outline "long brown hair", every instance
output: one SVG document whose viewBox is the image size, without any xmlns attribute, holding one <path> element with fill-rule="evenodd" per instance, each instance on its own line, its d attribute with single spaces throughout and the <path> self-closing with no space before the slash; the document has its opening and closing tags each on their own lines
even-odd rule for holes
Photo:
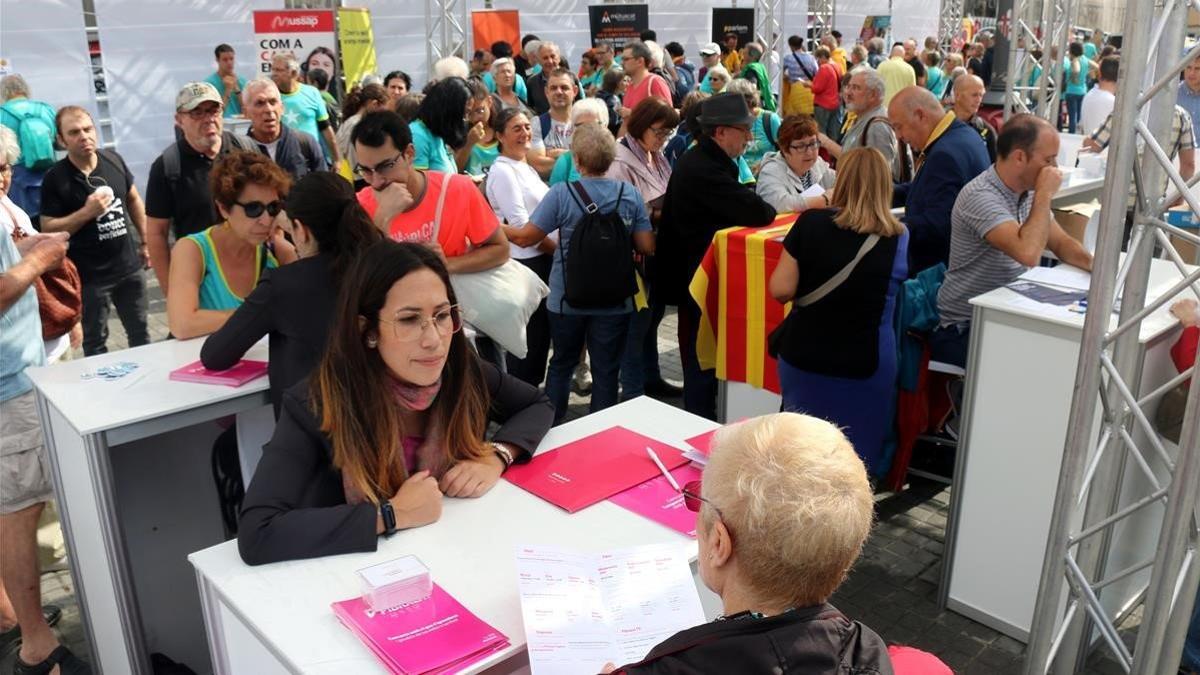
<svg viewBox="0 0 1200 675">
<path fill-rule="evenodd" d="M 830 204 L 839 210 L 833 221 L 840 227 L 862 234 L 877 234 L 882 237 L 896 236 L 903 230 L 903 226 L 891 212 L 892 187 L 891 169 L 885 157 L 878 149 L 871 147 L 853 148 L 839 158 L 837 176 Z"/>
<path fill-rule="evenodd" d="M 419 269 L 430 269 L 444 282 L 450 303 L 457 302 L 447 271 L 440 258 L 424 245 L 383 241 L 371 245 L 350 267 L 339 295 L 338 314 L 312 385 L 312 408 L 332 446 L 333 462 L 350 484 L 375 503 L 391 497 L 409 475 L 402 458 L 401 440 L 409 430 L 404 429 L 395 396 L 387 384 L 388 370 L 377 349 L 367 348 L 367 332 L 380 330 L 380 313 L 389 290 L 398 280 Z M 430 409 L 429 423 L 438 425 L 446 450 L 442 469 L 458 461 L 485 456 L 489 450 L 483 440 L 490 401 L 478 360 L 461 330 L 453 335 L 439 393 Z"/>
</svg>

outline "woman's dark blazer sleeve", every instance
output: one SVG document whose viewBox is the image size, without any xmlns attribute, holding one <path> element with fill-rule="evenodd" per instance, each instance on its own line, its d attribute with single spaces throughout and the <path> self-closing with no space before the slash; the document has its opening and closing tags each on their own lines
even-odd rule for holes
<svg viewBox="0 0 1200 675">
<path fill-rule="evenodd" d="M 201 361 L 205 368 L 213 370 L 223 370 L 233 367 L 257 341 L 270 332 L 274 324 L 274 319 L 272 314 L 274 289 L 271 278 L 271 271 L 267 270 L 257 286 L 220 329 L 206 338 L 201 350 Z"/>
<path fill-rule="evenodd" d="M 553 424 L 554 410 L 547 397 L 537 388 L 513 376 L 501 373 L 494 365 L 481 360 L 480 364 L 491 401 L 489 416 L 491 421 L 499 423 L 500 427 L 493 436 L 492 441 L 509 444 L 525 450 L 515 459 L 519 462 L 528 461 L 536 448 Z"/>
<path fill-rule="evenodd" d="M 306 380 L 285 395 L 274 434 L 265 449 L 244 498 L 239 527 L 238 544 L 241 557 L 247 564 L 256 565 L 280 561 L 376 550 L 378 538 L 376 531 L 376 508 L 370 503 L 346 504 L 340 473 L 332 467 L 329 446 L 305 400 L 296 395 L 296 390 L 308 387 Z"/>
</svg>

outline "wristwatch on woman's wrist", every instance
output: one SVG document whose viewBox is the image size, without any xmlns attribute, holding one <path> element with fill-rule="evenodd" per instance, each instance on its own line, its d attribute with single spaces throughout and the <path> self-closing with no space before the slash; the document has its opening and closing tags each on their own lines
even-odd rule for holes
<svg viewBox="0 0 1200 675">
<path fill-rule="evenodd" d="M 390 536 L 397 531 L 397 524 L 394 509 L 389 500 L 383 500 L 380 505 L 380 513 L 384 528 L 384 536 Z"/>
</svg>

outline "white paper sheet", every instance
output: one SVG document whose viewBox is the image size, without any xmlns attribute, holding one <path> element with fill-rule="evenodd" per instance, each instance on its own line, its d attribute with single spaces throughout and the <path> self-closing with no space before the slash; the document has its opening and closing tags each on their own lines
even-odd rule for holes
<svg viewBox="0 0 1200 675">
<path fill-rule="evenodd" d="M 521 599 L 531 670 L 536 675 L 549 675 L 599 672 L 607 661 L 619 665 L 640 661 L 655 645 L 681 630 L 706 622 L 687 557 L 681 545 L 663 544 L 636 547 L 597 554 L 581 553 L 551 546 L 522 546 L 517 549 L 518 587 Z"/>
<path fill-rule="evenodd" d="M 826 191 L 823 187 L 818 184 L 814 184 L 802 192 L 800 196 L 804 198 L 818 197 L 823 195 Z"/>
<path fill-rule="evenodd" d="M 1061 288 L 1087 291 L 1090 287 L 1091 276 L 1089 272 L 1070 265 L 1060 264 L 1054 267 L 1033 267 L 1021 275 L 1020 279 Z"/>
</svg>

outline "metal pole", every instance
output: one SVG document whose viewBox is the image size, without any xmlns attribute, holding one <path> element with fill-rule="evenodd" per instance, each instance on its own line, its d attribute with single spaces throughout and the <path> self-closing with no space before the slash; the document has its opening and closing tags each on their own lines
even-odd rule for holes
<svg viewBox="0 0 1200 675">
<path fill-rule="evenodd" d="M 1104 309 L 1112 306 L 1115 294 L 1127 194 L 1123 191 L 1110 189 L 1102 195 L 1102 221 L 1092 273 L 1089 307 L 1103 308 L 1086 315 L 1068 424 L 1068 438 L 1064 451 L 1044 561 L 1026 655 L 1025 671 L 1026 675 L 1040 675 L 1047 671 L 1065 589 L 1066 560 L 1076 498 L 1082 486 L 1086 462 L 1094 435 L 1094 422 L 1099 393 L 1101 363 L 1099 359 L 1110 317 Z M 1105 184 L 1112 186 L 1128 184 L 1136 154 L 1136 144 L 1132 142 L 1132 129 L 1136 114 L 1137 84 L 1142 81 L 1147 64 L 1140 59 L 1127 58 L 1121 64 L 1125 86 L 1118 93 L 1114 109 L 1113 138 L 1123 141 L 1110 144 Z M 1145 54 L 1148 49 L 1149 12 L 1130 7 L 1127 11 L 1124 32 L 1128 54 Z M 1047 2 L 1042 18 L 1048 19 L 1051 3 Z M 1060 653 L 1075 654 L 1075 649 L 1060 647 Z M 1049 66 L 1048 58 L 1043 58 L 1044 70 Z"/>
</svg>

